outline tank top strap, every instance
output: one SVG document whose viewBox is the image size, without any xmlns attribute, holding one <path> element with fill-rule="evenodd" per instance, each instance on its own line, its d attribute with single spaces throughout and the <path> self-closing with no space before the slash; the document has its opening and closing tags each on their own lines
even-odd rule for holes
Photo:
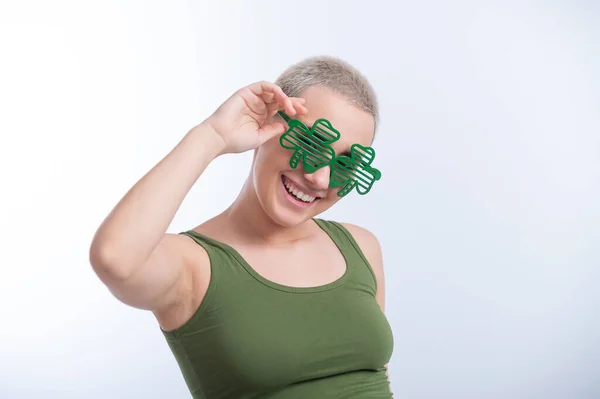
<svg viewBox="0 0 600 399">
<path fill-rule="evenodd" d="M 313 219 L 330 237 L 338 247 L 348 261 L 348 266 L 355 270 L 356 277 L 368 286 L 374 296 L 377 289 L 377 281 L 373 270 L 368 260 L 352 234 L 340 223 L 335 221 L 313 218 Z"/>
<path fill-rule="evenodd" d="M 330 238 L 336 245 L 346 260 L 349 278 L 365 288 L 375 296 L 377 289 L 377 280 L 370 264 L 360 247 L 350 232 L 339 222 L 317 218 L 312 219 Z M 244 271 L 254 275 L 255 273 L 236 250 L 226 244 L 191 230 L 179 233 L 191 238 L 205 249 L 209 257 L 211 265 L 211 286 L 222 278 L 227 280 Z M 222 277 L 219 275 L 231 275 Z"/>
<path fill-rule="evenodd" d="M 211 281 L 209 289 L 216 285 L 218 280 L 222 278 L 227 279 L 227 276 L 222 277 L 223 274 L 228 274 L 239 265 L 239 260 L 237 259 L 235 251 L 226 244 L 199 233 L 193 230 L 189 230 L 178 233 L 187 236 L 194 240 L 198 244 L 207 252 L 210 261 L 211 277 Z"/>
<path fill-rule="evenodd" d="M 178 233 L 181 235 L 185 235 L 189 237 L 205 249 L 211 259 L 226 256 L 230 253 L 229 252 L 225 244 L 206 236 L 192 230 L 189 230 Z"/>
</svg>

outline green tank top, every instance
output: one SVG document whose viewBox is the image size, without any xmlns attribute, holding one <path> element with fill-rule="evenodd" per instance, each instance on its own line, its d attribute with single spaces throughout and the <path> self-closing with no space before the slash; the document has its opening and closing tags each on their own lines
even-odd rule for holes
<svg viewBox="0 0 600 399">
<path fill-rule="evenodd" d="M 340 223 L 314 219 L 336 244 L 346 260 L 347 271 L 336 281 L 318 287 L 302 288 L 285 286 L 263 278 L 232 247 L 192 231 L 180 233 L 192 238 L 207 251 L 211 264 L 211 280 L 203 302 L 188 322 L 174 331 L 162 331 L 194 399 L 236 399 L 255 398 L 284 399 L 369 398 L 391 398 L 384 365 L 390 360 L 393 349 L 392 331 L 376 300 L 376 281 L 372 269 L 351 234 Z"/>
</svg>

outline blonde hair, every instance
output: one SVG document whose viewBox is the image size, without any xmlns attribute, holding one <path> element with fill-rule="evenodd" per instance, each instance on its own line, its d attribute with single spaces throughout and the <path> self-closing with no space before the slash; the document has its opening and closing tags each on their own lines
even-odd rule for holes
<svg viewBox="0 0 600 399">
<path fill-rule="evenodd" d="M 327 56 L 315 56 L 303 60 L 287 68 L 277 79 L 275 83 L 280 86 L 286 95 L 292 97 L 298 97 L 305 90 L 312 86 L 323 86 L 345 97 L 348 101 L 364 111 L 372 115 L 376 132 L 379 119 L 379 110 L 376 95 L 368 80 L 354 67 L 345 61 L 335 57 Z"/>
</svg>

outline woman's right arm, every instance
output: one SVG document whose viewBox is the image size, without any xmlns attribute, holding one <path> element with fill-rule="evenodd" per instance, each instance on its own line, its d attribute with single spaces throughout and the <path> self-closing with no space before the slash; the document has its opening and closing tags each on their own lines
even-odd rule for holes
<svg viewBox="0 0 600 399">
<path fill-rule="evenodd" d="M 307 112 L 303 100 L 286 96 L 277 85 L 266 82 L 258 82 L 237 91 L 214 112 L 207 120 L 190 130 L 171 152 L 167 155 L 134 185 L 117 204 L 97 230 L 90 248 L 90 263 L 99 277 L 119 300 L 132 306 L 157 312 L 171 308 L 190 296 L 190 282 L 198 278 L 200 262 L 207 262 L 208 258 L 191 239 L 178 234 L 166 234 L 167 229 L 188 192 L 212 160 L 222 154 L 243 152 L 257 147 L 285 130 L 283 124 L 270 120 L 278 110 L 284 109 L 288 115 Z"/>
<path fill-rule="evenodd" d="M 178 279 L 189 259 L 186 258 L 194 244 L 183 236 L 165 233 L 188 192 L 212 160 L 216 158 L 223 150 L 225 145 L 223 139 L 217 134 L 209 123 L 203 123 L 190 130 L 171 152 L 167 155 L 137 182 L 122 198 L 102 223 L 95 235 L 90 248 L 90 263 L 99 277 L 117 298 L 129 305 L 150 310 L 154 310 L 166 304 L 170 290 Z"/>
</svg>

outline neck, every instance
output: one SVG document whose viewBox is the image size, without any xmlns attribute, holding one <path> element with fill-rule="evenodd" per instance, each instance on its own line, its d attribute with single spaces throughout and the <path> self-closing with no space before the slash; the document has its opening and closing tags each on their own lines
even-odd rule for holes
<svg viewBox="0 0 600 399">
<path fill-rule="evenodd" d="M 299 240 L 308 236 L 310 232 L 310 223 L 305 222 L 295 226 L 283 226 L 276 223 L 265 213 L 257 197 L 253 182 L 252 176 L 250 176 L 245 183 L 240 193 L 232 205 L 223 212 L 223 216 L 226 220 L 232 234 L 247 242 L 279 244 L 292 242 Z"/>
</svg>

